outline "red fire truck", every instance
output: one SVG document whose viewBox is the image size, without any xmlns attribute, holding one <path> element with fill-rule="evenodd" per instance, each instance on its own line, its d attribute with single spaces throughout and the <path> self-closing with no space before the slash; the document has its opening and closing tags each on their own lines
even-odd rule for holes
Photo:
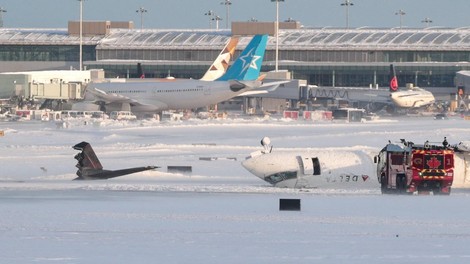
<svg viewBox="0 0 470 264">
<path fill-rule="evenodd" d="M 411 194 L 416 193 L 428 193 L 450 195 L 454 172 L 454 152 L 445 139 L 442 145 L 432 145 L 427 142 L 422 145 L 416 145 L 413 143 L 402 140 L 402 144 L 387 144 L 373 160 L 377 165 L 377 172 L 378 180 L 381 185 L 381 190 L 383 194 L 394 193 L 406 193 Z"/>
</svg>

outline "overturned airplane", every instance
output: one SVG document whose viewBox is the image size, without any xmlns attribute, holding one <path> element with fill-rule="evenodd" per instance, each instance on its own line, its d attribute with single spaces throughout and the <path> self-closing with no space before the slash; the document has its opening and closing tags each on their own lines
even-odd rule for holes
<svg viewBox="0 0 470 264">
<path fill-rule="evenodd" d="M 263 147 L 262 151 L 253 152 L 247 159 L 242 162 L 242 166 L 254 175 L 276 187 L 293 188 L 313 188 L 339 186 L 346 188 L 353 187 L 362 187 L 367 186 L 371 187 L 378 186 L 377 182 L 369 176 L 374 174 L 374 168 L 372 165 L 372 157 L 364 151 L 358 150 L 305 150 L 273 151 L 269 138 L 265 137 L 260 141 Z"/>
<path fill-rule="evenodd" d="M 159 167 L 153 166 L 139 167 L 117 170 L 104 170 L 98 158 L 93 150 L 91 146 L 88 142 L 82 142 L 73 146 L 73 149 L 81 151 L 80 153 L 76 154 L 74 158 L 78 161 L 76 167 L 79 169 L 76 173 L 78 177 L 74 180 L 99 180 L 112 178 L 148 170 L 153 170 Z"/>
</svg>

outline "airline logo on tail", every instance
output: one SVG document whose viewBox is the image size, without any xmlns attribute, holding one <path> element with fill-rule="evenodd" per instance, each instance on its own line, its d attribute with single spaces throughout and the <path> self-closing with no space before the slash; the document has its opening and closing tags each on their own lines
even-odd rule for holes
<svg viewBox="0 0 470 264">
<path fill-rule="evenodd" d="M 243 81 L 253 81 L 258 79 L 260 73 L 261 67 L 265 52 L 267 43 L 268 35 L 255 35 L 239 57 L 223 76 L 218 79 L 220 81 L 236 80 Z"/>
<path fill-rule="evenodd" d="M 222 76 L 227 70 L 234 53 L 239 40 L 238 37 L 232 37 L 230 40 L 210 67 L 208 71 L 205 74 L 200 80 L 208 81 L 212 81 Z"/>
<path fill-rule="evenodd" d="M 137 65 L 137 76 L 138 74 L 139 78 L 144 79 L 145 77 L 145 73 L 143 71 L 142 65 L 143 64 L 139 63 Z"/>
<path fill-rule="evenodd" d="M 391 77 L 389 87 L 391 92 L 397 91 L 398 89 L 398 81 L 396 75 L 395 69 L 393 64 L 391 64 L 390 67 L 390 73 Z"/>
<path fill-rule="evenodd" d="M 254 48 L 253 48 L 244 56 L 240 58 L 243 62 L 243 71 L 246 71 L 248 68 L 249 67 L 253 69 L 258 70 L 257 61 L 262 57 L 255 55 L 254 54 Z M 251 61 L 248 60 L 252 59 L 251 60 Z"/>
</svg>

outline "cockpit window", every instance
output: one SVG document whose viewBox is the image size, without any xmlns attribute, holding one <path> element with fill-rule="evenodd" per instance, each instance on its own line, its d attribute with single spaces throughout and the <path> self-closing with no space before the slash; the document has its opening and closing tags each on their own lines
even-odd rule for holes
<svg viewBox="0 0 470 264">
<path fill-rule="evenodd" d="M 276 184 L 282 181 L 291 179 L 295 179 L 297 176 L 297 171 L 285 171 L 287 172 L 282 172 L 278 173 L 265 177 L 265 180 L 271 184 L 275 185 Z"/>
</svg>

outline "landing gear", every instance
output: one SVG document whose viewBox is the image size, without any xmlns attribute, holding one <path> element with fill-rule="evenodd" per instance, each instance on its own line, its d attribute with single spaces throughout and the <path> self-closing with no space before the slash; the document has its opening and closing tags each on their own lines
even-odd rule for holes
<svg viewBox="0 0 470 264">
<path fill-rule="evenodd" d="M 99 107 L 99 111 L 103 111 L 101 112 L 106 113 L 106 103 L 102 101 L 99 101 L 98 103 Z"/>
</svg>

